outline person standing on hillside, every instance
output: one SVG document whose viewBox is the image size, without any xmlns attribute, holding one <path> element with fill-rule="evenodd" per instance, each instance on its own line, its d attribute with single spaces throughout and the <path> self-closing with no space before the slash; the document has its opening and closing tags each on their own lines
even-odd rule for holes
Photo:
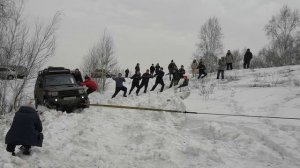
<svg viewBox="0 0 300 168">
<path fill-rule="evenodd" d="M 174 71 L 175 67 L 177 67 L 173 60 L 171 60 L 171 62 L 168 66 L 169 74 L 169 78 L 171 82 L 172 78 Z"/>
<path fill-rule="evenodd" d="M 137 90 L 139 88 L 139 84 L 141 79 L 141 75 L 139 71 L 134 72 L 136 73 L 130 78 L 133 79 L 132 82 L 131 88 L 129 92 L 129 96 L 130 95 L 132 91 L 136 86 Z"/>
<path fill-rule="evenodd" d="M 174 74 L 171 82 L 169 88 L 171 88 L 174 84 L 174 86 L 178 85 L 179 82 L 181 78 L 181 75 L 178 69 L 177 70 L 177 66 L 174 71 Z"/>
<path fill-rule="evenodd" d="M 183 65 L 181 65 L 181 68 L 179 70 L 180 78 L 183 78 L 184 73 L 185 75 L 185 70 Z"/>
<path fill-rule="evenodd" d="M 163 67 L 160 67 L 160 71 L 159 69 L 156 74 L 155 73 L 154 78 L 156 75 L 156 79 L 155 84 L 150 91 L 152 91 L 156 88 L 158 84 L 159 84 L 163 85 L 161 87 L 160 93 L 161 91 L 162 93 L 165 85 L 163 79 L 164 74 L 165 74 L 163 70 Z"/>
<path fill-rule="evenodd" d="M 154 64 L 153 63 L 150 67 L 150 74 L 153 75 L 155 70 Z"/>
<path fill-rule="evenodd" d="M 129 69 L 127 68 L 125 71 L 125 78 L 128 78 L 129 73 Z"/>
<path fill-rule="evenodd" d="M 250 48 L 249 50 L 248 48 L 244 56 L 244 64 L 243 65 L 244 69 L 248 69 L 250 66 L 250 62 L 253 57 L 252 52 L 250 52 Z"/>
<path fill-rule="evenodd" d="M 135 72 L 140 72 L 140 67 L 138 62 L 135 67 Z"/>
<path fill-rule="evenodd" d="M 37 112 L 33 106 L 32 103 L 27 104 L 29 105 L 21 106 L 19 109 L 15 114 L 12 124 L 9 130 L 6 135 L 5 140 L 5 144 L 7 144 L 7 148 L 6 149 L 7 151 L 12 153 L 13 156 L 15 156 L 15 149 L 16 145 L 22 145 L 21 148 L 23 150 L 23 154 L 26 155 L 30 155 L 30 152 L 31 146 L 35 146 L 42 147 L 43 140 L 43 136 L 42 131 L 43 130 L 42 123 Z"/>
<path fill-rule="evenodd" d="M 198 67 L 197 67 L 199 70 L 199 74 L 198 79 L 203 78 L 207 75 L 206 70 L 206 68 L 202 61 L 202 59 L 199 63 Z M 203 75 L 205 76 L 202 76 Z"/>
<path fill-rule="evenodd" d="M 225 58 L 227 67 L 226 69 L 228 70 L 232 70 L 233 69 L 232 66 L 233 60 L 233 56 L 230 51 L 231 50 L 228 50 Z"/>
<path fill-rule="evenodd" d="M 217 79 L 219 79 L 219 78 L 220 73 L 223 80 L 224 78 L 224 74 L 226 63 L 225 57 L 220 57 L 222 58 L 218 60 L 218 66 Z"/>
<path fill-rule="evenodd" d="M 136 92 L 136 94 L 137 96 L 139 92 L 142 87 L 146 87 L 144 89 L 144 93 L 146 93 L 148 87 L 149 79 L 153 77 L 149 72 L 149 69 L 147 69 L 145 73 L 142 75 L 142 79 L 141 83 Z"/>
<path fill-rule="evenodd" d="M 156 73 L 160 70 L 160 66 L 158 62 L 155 67 L 155 73 Z"/>
<path fill-rule="evenodd" d="M 194 59 L 191 65 L 192 72 L 192 76 L 193 78 L 196 77 L 197 70 L 198 64 L 197 66 L 197 61 Z"/>
<path fill-rule="evenodd" d="M 113 99 L 120 91 L 121 89 L 124 93 L 123 94 L 123 97 L 128 97 L 126 96 L 127 90 L 127 89 L 124 85 L 123 87 L 123 82 L 125 82 L 125 78 L 121 76 L 123 75 L 120 73 L 119 72 L 118 77 L 113 76 L 112 79 L 115 80 L 116 84 L 115 92 L 112 97 Z"/>
</svg>

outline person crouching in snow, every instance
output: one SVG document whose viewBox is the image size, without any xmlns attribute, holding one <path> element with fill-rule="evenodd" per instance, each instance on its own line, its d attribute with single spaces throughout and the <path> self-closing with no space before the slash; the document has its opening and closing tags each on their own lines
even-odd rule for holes
<svg viewBox="0 0 300 168">
<path fill-rule="evenodd" d="M 123 87 L 123 82 L 125 82 L 125 78 L 121 76 L 123 75 L 120 73 L 119 72 L 118 77 L 114 77 L 113 75 L 112 79 L 115 80 L 116 84 L 115 92 L 112 97 L 113 99 L 120 91 L 121 90 L 124 92 L 123 97 L 128 97 L 126 96 L 127 90 L 127 89 L 124 85 Z"/>
<path fill-rule="evenodd" d="M 81 86 L 85 86 L 88 87 L 87 93 L 88 95 L 93 92 L 97 90 L 97 83 L 91 79 L 91 76 L 90 78 L 87 74 L 85 77 L 85 81 L 80 83 Z"/>
<path fill-rule="evenodd" d="M 183 83 L 177 88 L 179 88 L 183 87 L 188 86 L 189 80 L 187 76 L 185 75 L 183 76 L 184 80 Z"/>
<path fill-rule="evenodd" d="M 19 109 L 15 114 L 12 124 L 9 130 L 6 135 L 5 140 L 5 144 L 7 144 L 7 148 L 6 149 L 7 151 L 12 153 L 13 156 L 15 156 L 15 149 L 16 145 L 22 145 L 21 148 L 23 150 L 23 154 L 26 155 L 30 155 L 30 150 L 31 146 L 35 146 L 42 147 L 43 140 L 43 136 L 42 131 L 43 129 L 41 121 L 37 112 L 31 102 L 28 105 L 22 106 Z"/>
</svg>

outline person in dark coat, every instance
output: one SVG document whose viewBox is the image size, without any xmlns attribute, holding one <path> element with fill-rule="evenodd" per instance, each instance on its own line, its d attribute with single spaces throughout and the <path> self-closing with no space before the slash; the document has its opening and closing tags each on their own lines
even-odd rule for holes
<svg viewBox="0 0 300 168">
<path fill-rule="evenodd" d="M 135 67 L 135 72 L 140 72 L 140 67 L 138 62 Z"/>
<path fill-rule="evenodd" d="M 139 71 L 134 72 L 136 73 L 130 78 L 133 79 L 132 82 L 131 88 L 129 92 L 129 96 L 130 95 L 132 91 L 136 86 L 137 90 L 139 88 L 139 84 L 141 79 L 141 75 Z"/>
<path fill-rule="evenodd" d="M 185 70 L 183 65 L 182 64 L 180 70 L 179 68 L 180 77 L 183 78 L 184 73 L 185 75 Z"/>
<path fill-rule="evenodd" d="M 171 60 L 171 62 L 168 66 L 169 74 L 169 78 L 171 82 L 172 78 L 172 77 L 174 73 L 175 67 L 177 67 L 173 60 Z"/>
<path fill-rule="evenodd" d="M 125 78 L 128 78 L 129 73 L 129 69 L 127 68 L 125 71 Z"/>
<path fill-rule="evenodd" d="M 43 129 L 41 121 L 37 112 L 32 105 L 27 105 L 29 106 L 21 106 L 17 112 L 16 112 L 11 126 L 5 137 L 5 144 L 7 144 L 7 148 L 6 149 L 7 151 L 12 153 L 13 156 L 15 156 L 15 149 L 16 145 L 22 145 L 23 153 L 25 155 L 29 155 L 31 146 L 35 146 L 42 147 L 43 140 L 43 136 L 42 131 Z"/>
<path fill-rule="evenodd" d="M 183 87 L 188 86 L 189 80 L 187 76 L 185 74 L 183 78 L 184 78 L 184 79 L 183 83 L 177 88 L 179 88 Z"/>
<path fill-rule="evenodd" d="M 224 74 L 226 63 L 225 57 L 220 57 L 222 58 L 218 60 L 218 66 L 217 79 L 219 79 L 219 78 L 220 73 L 223 80 L 224 78 Z"/>
<path fill-rule="evenodd" d="M 207 75 L 206 70 L 205 72 L 206 68 L 202 61 L 200 61 L 198 67 L 197 67 L 199 71 L 199 74 L 198 79 L 203 78 Z"/>
<path fill-rule="evenodd" d="M 153 75 L 155 70 L 154 64 L 152 64 L 150 68 L 150 74 Z"/>
<path fill-rule="evenodd" d="M 146 87 L 144 89 L 144 93 L 146 93 L 148 87 L 149 79 L 153 77 L 149 72 L 149 69 L 145 70 L 147 71 L 142 75 L 142 81 L 136 92 L 136 94 L 137 96 L 139 92 L 142 87 Z"/>
<path fill-rule="evenodd" d="M 82 81 L 83 83 L 82 75 L 78 68 L 76 68 L 73 74 L 74 77 L 77 83 L 80 84 Z"/>
<path fill-rule="evenodd" d="M 160 70 L 160 66 L 158 62 L 155 67 L 155 73 L 156 73 Z"/>
<path fill-rule="evenodd" d="M 98 87 L 96 82 L 90 78 L 87 74 L 85 77 L 85 81 L 80 83 L 81 86 L 85 86 L 88 87 L 87 92 L 88 95 L 93 92 L 97 90 Z"/>
<path fill-rule="evenodd" d="M 174 84 L 174 86 L 178 85 L 179 82 L 181 78 L 181 74 L 177 68 L 175 68 L 175 72 L 174 72 L 172 80 L 169 87 L 170 89 Z"/>
<path fill-rule="evenodd" d="M 231 50 L 228 50 L 225 57 L 227 68 L 225 69 L 230 70 L 234 69 L 232 67 L 233 60 L 233 56 L 230 51 Z"/>
<path fill-rule="evenodd" d="M 162 92 L 164 88 L 165 85 L 163 79 L 164 74 L 165 74 L 162 67 L 160 67 L 160 70 L 153 76 L 155 77 L 156 75 L 156 79 L 155 84 L 150 91 L 153 91 L 159 83 L 160 84 L 162 85 L 160 92 Z"/>
<path fill-rule="evenodd" d="M 128 97 L 126 96 L 127 90 L 127 89 L 124 85 L 123 87 L 123 82 L 125 82 L 125 78 L 123 78 L 121 72 L 120 74 L 119 72 L 118 77 L 113 76 L 112 79 L 115 80 L 116 84 L 115 92 L 112 97 L 113 99 L 120 91 L 121 90 L 124 92 L 123 97 Z"/>
<path fill-rule="evenodd" d="M 251 54 L 250 49 L 247 49 L 247 50 L 244 56 L 244 64 L 243 65 L 244 69 L 248 69 L 250 65 L 250 62 L 253 57 L 252 52 Z"/>
</svg>

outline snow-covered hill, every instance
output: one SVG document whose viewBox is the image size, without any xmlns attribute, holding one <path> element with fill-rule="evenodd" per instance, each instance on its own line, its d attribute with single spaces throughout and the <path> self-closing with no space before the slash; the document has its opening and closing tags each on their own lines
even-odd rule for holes
<svg viewBox="0 0 300 168">
<path fill-rule="evenodd" d="M 45 139 L 43 148 L 32 148 L 32 155 L 15 157 L 5 151 L 4 138 L 14 114 L 5 115 L 0 121 L 0 168 L 24 167 L 33 168 L 37 167 L 48 168 L 74 167 L 129 168 L 135 167 L 142 168 L 188 168 L 192 167 L 219 168 L 263 168 L 267 167 L 278 168 L 300 168 L 300 120 L 287 120 L 201 115 L 146 111 L 100 107 L 91 107 L 80 112 L 68 114 L 42 108 L 38 109 L 44 111 L 42 118 L 43 122 Z M 90 95 L 91 103 L 111 104 L 183 110 L 210 113 L 244 114 L 253 115 L 292 117 L 300 117 L 299 111 L 300 107 L 300 66 L 287 66 L 277 68 L 225 71 L 225 80 L 216 80 L 216 74 L 211 74 L 205 79 L 191 79 L 189 89 L 184 89 L 180 92 L 176 92 L 173 88 L 167 89 L 162 93 L 158 92 L 160 85 L 155 92 L 141 93 L 138 97 L 134 94 L 124 98 L 120 92 L 116 98 L 111 99 L 114 89 L 114 83 L 111 81 L 108 91 L 103 94 L 94 93 Z M 131 82 L 128 78 L 126 84 L 129 90 Z M 169 83 L 168 76 L 165 76 L 166 87 Z M 154 78 L 149 83 L 149 88 L 153 86 Z"/>
</svg>

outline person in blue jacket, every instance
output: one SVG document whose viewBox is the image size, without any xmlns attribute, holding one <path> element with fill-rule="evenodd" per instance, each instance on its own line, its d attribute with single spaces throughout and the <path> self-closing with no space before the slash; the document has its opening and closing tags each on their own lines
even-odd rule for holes
<svg viewBox="0 0 300 168">
<path fill-rule="evenodd" d="M 15 156 L 15 149 L 16 145 L 22 145 L 21 148 L 23 150 L 23 154 L 26 155 L 30 155 L 30 150 L 31 146 L 35 146 L 42 147 L 43 140 L 43 136 L 42 131 L 43 129 L 41 121 L 38 113 L 32 105 L 27 105 L 25 106 L 21 106 L 17 112 L 16 112 L 11 126 L 5 137 L 5 144 L 7 144 L 7 148 L 6 149 L 7 151 L 12 153 L 13 156 Z"/>
</svg>

